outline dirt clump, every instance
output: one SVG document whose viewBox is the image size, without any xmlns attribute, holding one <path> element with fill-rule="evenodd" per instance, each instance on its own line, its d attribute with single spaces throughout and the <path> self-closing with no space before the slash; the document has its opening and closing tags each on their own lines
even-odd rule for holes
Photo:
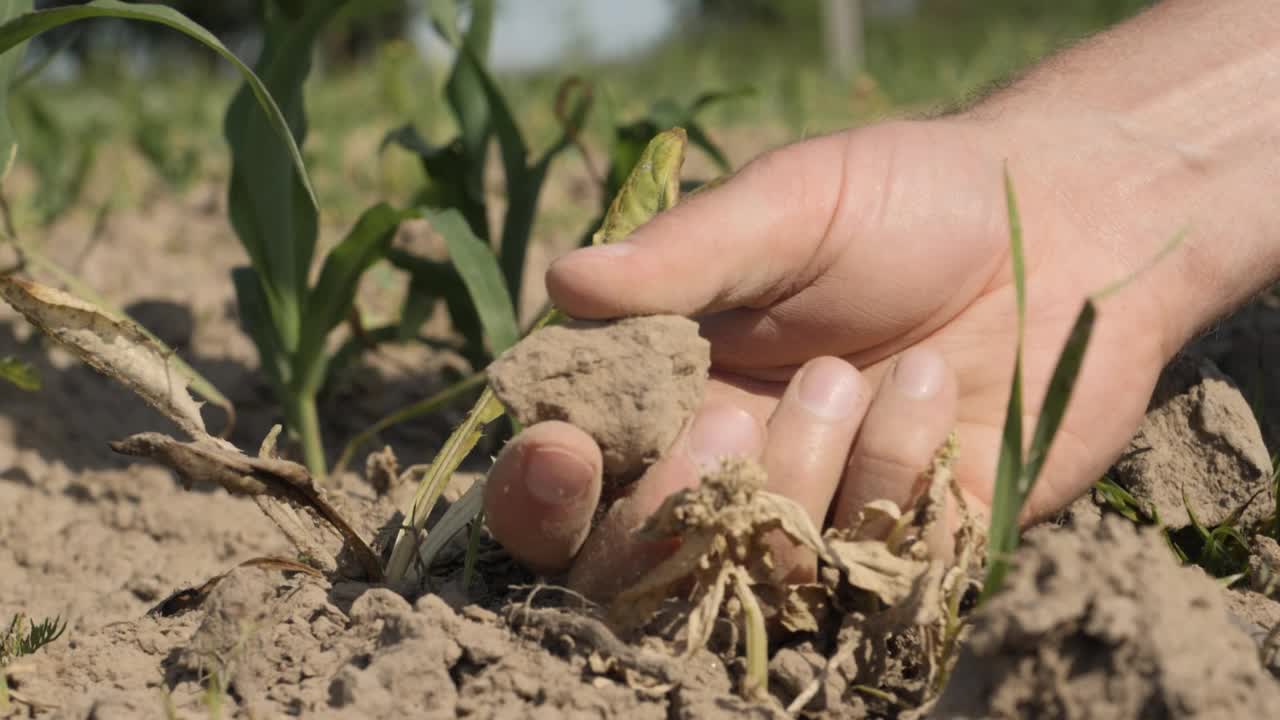
<svg viewBox="0 0 1280 720">
<path fill-rule="evenodd" d="M 1245 526 L 1262 521 L 1273 504 L 1270 500 L 1271 461 L 1259 427 L 1248 403 L 1232 381 L 1211 363 L 1185 361 L 1172 365 L 1161 378 L 1143 424 L 1113 469 L 1115 479 L 1132 494 L 1143 499 L 1154 510 L 1160 522 L 1176 528 L 1192 524 L 1188 509 L 1202 525 L 1210 528 L 1245 507 L 1239 519 Z"/>
<path fill-rule="evenodd" d="M 1230 617 L 1219 587 L 1200 571 L 1180 567 L 1155 531 L 1140 531 L 1122 518 L 1108 517 L 1095 529 L 1034 534 L 1017 556 L 1004 590 L 973 616 L 973 630 L 935 714 L 942 718 L 1216 718 L 1265 717 L 1280 701 L 1280 688 L 1262 667 L 1254 643 Z"/>
<path fill-rule="evenodd" d="M 605 479 L 621 485 L 636 479 L 668 449 L 701 402 L 710 364 L 710 344 L 699 335 L 697 323 L 675 315 L 656 315 L 608 322 L 572 321 L 540 329 L 499 357 L 488 367 L 489 384 L 510 413 L 524 426 L 553 419 L 571 423 L 591 435 L 602 449 Z"/>
</svg>

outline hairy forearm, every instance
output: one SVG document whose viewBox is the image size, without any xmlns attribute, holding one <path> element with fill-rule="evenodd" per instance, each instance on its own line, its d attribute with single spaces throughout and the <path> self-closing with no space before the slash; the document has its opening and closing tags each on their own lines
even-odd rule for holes
<svg viewBox="0 0 1280 720">
<path fill-rule="evenodd" d="M 1183 243 L 1173 255 L 1145 274 L 1140 287 L 1156 296 L 1164 310 L 1172 350 L 1204 327 L 1280 277 L 1280 9 L 1275 0 L 1167 0 L 1142 15 L 1052 58 L 972 111 L 998 128 L 1010 148 L 1010 165 L 1015 173 L 1036 173 L 1057 184 L 1065 202 L 1074 204 L 1085 229 L 1136 270 L 1180 231 L 1187 231 Z"/>
</svg>

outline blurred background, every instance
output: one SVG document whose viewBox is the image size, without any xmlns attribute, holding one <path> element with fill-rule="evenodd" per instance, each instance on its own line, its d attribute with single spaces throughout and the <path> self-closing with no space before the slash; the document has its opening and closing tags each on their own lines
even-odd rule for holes
<svg viewBox="0 0 1280 720">
<path fill-rule="evenodd" d="M 499 0 L 489 60 L 534 150 L 556 134 L 555 97 L 566 77 L 589 82 L 597 99 L 583 136 L 586 147 L 603 144 L 617 122 L 644 116 L 663 103 L 686 104 L 705 92 L 728 93 L 698 117 L 735 165 L 785 141 L 894 115 L 928 112 L 960 103 L 1046 54 L 1142 10 L 1139 0 Z M 228 155 L 221 134 L 222 113 L 238 82 L 228 65 L 185 37 L 161 25 L 88 20 L 39 37 L 28 49 L 25 72 L 10 109 L 23 146 L 18 191 L 27 218 L 47 222 L 72 209 L 136 205 L 159 192 L 189 193 L 194 186 L 223 186 Z M 386 132 L 410 122 L 428 141 L 443 141 L 455 131 L 440 92 L 451 62 L 449 47 L 435 35 L 422 0 L 366 0 L 334 26 L 325 39 L 306 92 L 311 132 L 305 148 L 326 212 L 341 224 L 374 199 L 403 197 L 421 182 L 419 165 L 407 154 L 379 149 Z M 173 0 L 167 3 L 205 25 L 248 62 L 259 48 L 259 0 Z M 37 2 L 41 8 L 76 2 Z"/>
</svg>

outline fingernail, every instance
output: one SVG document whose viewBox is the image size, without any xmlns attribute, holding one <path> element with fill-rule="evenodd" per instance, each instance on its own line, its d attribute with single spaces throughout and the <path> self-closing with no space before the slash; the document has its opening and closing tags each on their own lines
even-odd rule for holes
<svg viewBox="0 0 1280 720">
<path fill-rule="evenodd" d="M 920 348 L 907 350 L 899 359 L 894 371 L 894 385 L 904 394 L 915 399 L 927 399 L 936 395 L 943 385 L 946 369 L 942 358 L 936 351 Z"/>
<path fill-rule="evenodd" d="M 536 499 L 549 505 L 566 505 L 583 496 L 594 479 L 595 471 L 589 464 L 574 454 L 558 448 L 540 447 L 529 451 L 525 457 L 522 480 L 528 492 Z"/>
<path fill-rule="evenodd" d="M 853 411 L 858 389 L 858 373 L 847 362 L 834 358 L 820 358 L 805 365 L 800 375 L 797 396 L 803 406 L 813 414 L 828 420 L 839 420 L 845 418 Z"/>
<path fill-rule="evenodd" d="M 701 471 L 715 470 L 727 457 L 757 457 L 763 448 L 762 430 L 752 416 L 742 409 L 727 405 L 704 408 L 695 419 L 689 435 L 689 454 Z"/>
</svg>

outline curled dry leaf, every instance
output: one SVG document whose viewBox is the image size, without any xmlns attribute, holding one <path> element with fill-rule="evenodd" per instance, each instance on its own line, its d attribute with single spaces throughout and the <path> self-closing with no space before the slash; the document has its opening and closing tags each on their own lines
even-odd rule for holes
<svg viewBox="0 0 1280 720">
<path fill-rule="evenodd" d="M 974 527 L 950 471 L 957 451 L 954 435 L 942 446 L 917 483 L 916 499 L 906 511 L 885 499 L 869 504 L 854 527 L 821 534 L 805 511 L 791 499 L 763 490 L 766 478 L 763 468 L 751 461 L 731 460 L 703 478 L 700 485 L 669 496 L 639 531 L 642 536 L 652 540 L 680 538 L 678 549 L 635 585 L 617 596 L 610 610 L 612 620 L 629 629 L 645 625 L 675 588 L 689 587 L 685 654 L 690 654 L 708 643 L 718 618 L 725 616 L 739 624 L 746 642 L 748 672 L 743 687 L 751 695 L 763 688 L 762 654 L 767 649 L 762 608 L 767 608 L 787 632 L 818 631 L 829 608 L 846 600 L 850 592 L 874 599 L 880 609 L 858 617 L 855 639 L 842 644 L 833 661 L 842 662 L 856 650 L 873 656 L 891 634 L 918 630 L 931 654 L 924 662 L 928 682 L 934 679 L 950 657 L 957 625 L 954 616 L 975 551 Z M 822 584 L 778 587 L 773 581 L 770 534 L 778 532 L 816 554 L 825 568 Z M 951 567 L 930 555 L 930 539 L 944 531 L 942 524 L 949 494 L 956 499 L 964 523 L 953 539 L 960 563 Z M 813 697 L 811 687 L 801 698 Z"/>
<path fill-rule="evenodd" d="M 169 351 L 151 338 L 133 322 L 111 316 L 92 305 L 62 291 L 10 275 L 0 276 L 0 295 L 39 329 L 69 349 L 83 361 L 102 373 L 126 385 L 149 404 L 174 422 L 193 439 L 207 435 L 199 406 L 188 391 L 189 380 L 178 368 Z"/>
<path fill-rule="evenodd" d="M 323 495 L 303 466 L 290 461 L 273 458 L 250 458 L 226 443 L 207 437 L 187 444 L 159 433 L 141 433 L 111 444 L 112 449 L 123 454 L 151 459 L 174 469 L 189 487 L 196 483 L 214 483 L 235 495 L 252 496 L 259 500 L 271 498 L 285 501 L 294 506 L 309 509 L 326 521 L 342 538 L 366 578 L 376 581 L 382 580 L 381 567 L 377 557 L 360 536 Z M 298 540 L 282 524 L 282 528 L 297 545 Z M 263 507 L 274 521 L 281 523 L 277 516 Z M 309 552 L 309 548 L 299 546 L 303 552 Z"/>
</svg>

